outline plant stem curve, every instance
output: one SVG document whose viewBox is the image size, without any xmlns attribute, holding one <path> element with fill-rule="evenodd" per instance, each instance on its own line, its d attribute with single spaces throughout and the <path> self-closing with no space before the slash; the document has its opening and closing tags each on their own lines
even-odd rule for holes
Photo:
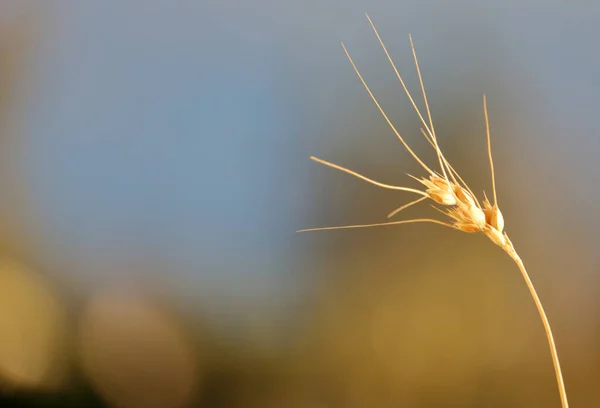
<svg viewBox="0 0 600 408">
<path fill-rule="evenodd" d="M 551 354 L 558 387 L 562 405 L 562 408 L 568 408 L 568 404 L 567 395 L 562 373 L 557 350 L 550 324 L 540 299 L 521 258 L 516 251 L 511 243 L 502 247 L 507 254 L 511 257 L 518 267 L 523 277 L 539 313 L 543 326 L 545 330 Z"/>
</svg>

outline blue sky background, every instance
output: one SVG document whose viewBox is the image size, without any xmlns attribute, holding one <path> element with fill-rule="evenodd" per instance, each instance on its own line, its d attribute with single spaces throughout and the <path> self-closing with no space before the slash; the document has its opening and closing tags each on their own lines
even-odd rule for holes
<svg viewBox="0 0 600 408">
<path fill-rule="evenodd" d="M 365 161 L 387 151 L 400 164 L 409 159 L 400 149 L 389 151 L 393 138 L 359 131 L 366 120 L 377 120 L 338 44 L 343 40 L 389 106 L 394 97 L 401 111 L 410 113 L 397 87 L 387 96 L 384 88 L 394 79 L 362 13 L 369 11 L 405 71 L 412 69 L 406 36 L 410 31 L 417 42 L 430 92 L 438 92 L 438 112 L 463 95 L 479 119 L 481 93 L 488 92 L 498 130 L 497 161 L 507 180 L 519 169 L 528 171 L 518 188 L 531 192 L 525 201 L 531 214 L 530 225 L 543 230 L 571 223 L 594 233 L 598 218 L 589 216 L 598 203 L 597 182 L 597 155 L 600 150 L 597 120 L 600 56 L 596 51 L 600 30 L 600 7 L 593 2 L 368 1 L 326 2 L 115 0 L 5 3 L 5 20 L 28 9 L 38 16 L 39 25 L 22 86 L 27 101 L 18 118 L 23 134 L 17 171 L 24 175 L 32 204 L 28 227 L 40 253 L 70 260 L 63 277 L 84 290 L 140 272 L 125 267 L 138 258 L 153 259 L 164 268 L 161 279 L 179 298 L 237 307 L 237 314 L 254 304 L 271 310 L 293 305 L 311 285 L 310 271 L 315 262 L 307 248 L 307 237 L 298 238 L 292 231 L 324 221 L 315 212 L 331 197 L 317 181 L 352 183 L 308 162 L 310 153 L 332 158 L 351 153 Z M 568 212 L 553 214 L 553 207 L 571 206 Z"/>
</svg>

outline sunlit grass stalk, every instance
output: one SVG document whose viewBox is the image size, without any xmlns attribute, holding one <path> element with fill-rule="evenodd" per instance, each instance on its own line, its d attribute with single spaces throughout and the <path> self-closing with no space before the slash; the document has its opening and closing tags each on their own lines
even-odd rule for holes
<svg viewBox="0 0 600 408">
<path fill-rule="evenodd" d="M 422 115 L 372 21 L 367 14 L 368 20 L 385 54 L 422 124 L 422 133 L 431 146 L 435 149 L 440 169 L 436 171 L 427 166 L 411 148 L 393 124 L 365 81 L 344 45 L 343 49 L 352 66 L 366 90 L 393 132 L 411 155 L 427 173 L 427 177 L 412 177 L 425 187 L 421 190 L 407 187 L 391 185 L 378 182 L 351 170 L 315 157 L 311 159 L 325 165 L 347 173 L 382 188 L 403 191 L 419 195 L 420 197 L 392 211 L 388 216 L 389 218 L 410 207 L 428 199 L 432 200 L 437 210 L 449 218 L 445 221 L 432 218 L 424 218 L 368 224 L 326 227 L 306 229 L 297 232 L 374 227 L 413 223 L 434 223 L 465 232 L 482 232 L 494 243 L 499 246 L 511 257 L 518 267 L 525 281 L 539 313 L 545 331 L 551 354 L 561 401 L 563 408 L 568 408 L 568 401 L 556 346 L 549 321 L 533 284 L 521 259 L 504 229 L 504 219 L 498 205 L 493 161 L 491 149 L 490 131 L 485 94 L 483 100 L 488 152 L 492 182 L 493 204 L 486 197 L 480 202 L 464 180 L 449 163 L 439 146 L 435 131 L 419 65 L 412 39 L 409 35 L 412 52 L 427 113 L 427 122 Z"/>
</svg>

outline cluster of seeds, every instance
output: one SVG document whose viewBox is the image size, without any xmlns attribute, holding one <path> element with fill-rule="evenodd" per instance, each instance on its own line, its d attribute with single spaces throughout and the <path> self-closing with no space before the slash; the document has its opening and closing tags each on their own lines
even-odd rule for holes
<svg viewBox="0 0 600 408">
<path fill-rule="evenodd" d="M 418 180 L 427 187 L 425 191 L 429 198 L 438 204 L 449 207 L 442 212 L 454 220 L 452 227 L 465 232 L 482 232 L 490 238 L 493 242 L 502 247 L 506 246 L 509 241 L 507 235 L 503 232 L 504 224 L 504 220 L 501 212 L 496 204 L 492 205 L 487 198 L 484 199 L 482 207 L 471 192 L 463 187 L 448 181 L 438 176 L 430 176 L 429 180 L 425 178 Z"/>
</svg>

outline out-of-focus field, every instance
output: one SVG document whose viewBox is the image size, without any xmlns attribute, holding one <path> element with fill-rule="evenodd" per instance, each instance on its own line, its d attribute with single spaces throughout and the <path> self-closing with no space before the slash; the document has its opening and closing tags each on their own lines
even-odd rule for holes
<svg viewBox="0 0 600 408">
<path fill-rule="evenodd" d="M 600 129 L 598 123 L 600 8 L 593 2 L 391 1 L 309 2 L 159 0 L 86 2 L 67 0 L 43 2 L 7 0 L 0 2 L 0 406 L 146 408 L 227 407 L 560 407 L 560 402 L 543 327 L 515 264 L 485 237 L 422 224 L 370 229 L 296 234 L 297 228 L 381 222 L 392 209 L 414 198 L 407 193 L 383 190 L 308 160 L 312 154 L 388 183 L 418 187 L 406 174 L 424 175 L 376 110 L 338 45 L 342 40 L 403 137 L 433 166 L 437 157 L 419 132 L 419 123 L 363 14 L 369 12 L 415 97 L 420 95 L 407 34 L 414 38 L 442 150 L 476 193 L 491 192 L 481 94 L 487 93 L 499 199 L 508 232 L 530 271 L 553 327 L 572 407 L 600 407 L 600 331 L 598 226 Z M 408 218 L 441 216 L 425 204 L 397 216 Z"/>
</svg>

